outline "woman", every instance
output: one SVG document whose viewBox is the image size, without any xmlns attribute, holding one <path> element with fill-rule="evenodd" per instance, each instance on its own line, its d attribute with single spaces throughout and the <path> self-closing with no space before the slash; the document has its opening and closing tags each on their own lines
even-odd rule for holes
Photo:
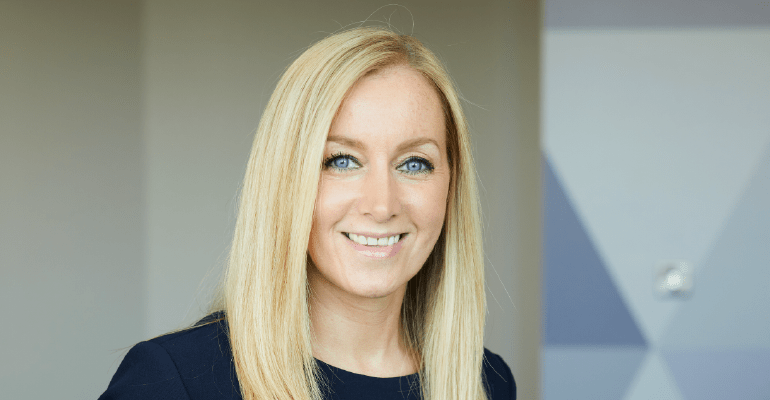
<svg viewBox="0 0 770 400">
<path fill-rule="evenodd" d="M 515 399 L 515 385 L 510 370 L 500 357 L 483 349 L 485 302 L 482 244 L 476 184 L 466 121 L 453 85 L 437 58 L 416 39 L 377 28 L 358 28 L 328 37 L 308 49 L 285 72 L 266 107 L 254 141 L 242 189 L 239 214 L 223 287 L 212 314 L 191 328 L 140 343 L 128 353 L 102 398 L 111 398 L 378 399 Z"/>
</svg>

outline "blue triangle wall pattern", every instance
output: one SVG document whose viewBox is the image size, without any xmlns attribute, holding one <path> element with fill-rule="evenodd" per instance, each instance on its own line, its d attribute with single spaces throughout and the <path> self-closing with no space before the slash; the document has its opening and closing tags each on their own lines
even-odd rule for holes
<svg viewBox="0 0 770 400">
<path fill-rule="evenodd" d="M 547 157 L 543 157 L 544 219 L 544 259 L 543 297 L 544 345 L 597 345 L 646 346 L 646 342 L 608 274 L 605 267 L 550 164 Z"/>
</svg>

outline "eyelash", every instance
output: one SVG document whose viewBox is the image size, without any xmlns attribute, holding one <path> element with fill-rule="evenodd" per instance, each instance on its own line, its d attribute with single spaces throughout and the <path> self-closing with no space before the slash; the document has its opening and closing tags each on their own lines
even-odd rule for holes
<svg viewBox="0 0 770 400">
<path fill-rule="evenodd" d="M 433 164 L 424 158 L 415 156 L 410 156 L 399 165 L 399 168 L 410 162 L 414 162 L 414 161 L 422 163 L 426 168 L 415 171 L 402 171 L 410 175 L 415 175 L 433 172 L 434 168 Z M 344 172 L 348 171 L 352 168 L 340 168 L 333 165 L 334 161 L 339 158 L 346 158 L 360 165 L 360 163 L 354 156 L 340 152 L 338 152 L 324 159 L 323 164 L 323 168 L 330 168 Z"/>
</svg>

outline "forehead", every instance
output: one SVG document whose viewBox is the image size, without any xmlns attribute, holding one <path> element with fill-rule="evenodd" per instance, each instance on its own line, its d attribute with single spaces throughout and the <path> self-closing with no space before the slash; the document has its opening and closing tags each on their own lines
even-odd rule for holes
<svg viewBox="0 0 770 400">
<path fill-rule="evenodd" d="M 418 71 L 406 65 L 398 64 L 370 72 L 360 79 L 351 89 L 343 105 L 373 99 L 379 96 L 397 97 L 408 102 L 413 106 L 426 105 L 441 105 L 437 90 L 430 80 Z"/>
<path fill-rule="evenodd" d="M 419 72 L 405 65 L 397 65 L 380 70 L 361 78 L 351 89 L 339 110 L 332 127 L 332 132 L 337 136 L 356 136 L 375 137 L 387 134 L 403 137 L 408 136 L 430 136 L 444 144 L 446 131 L 443 107 L 438 93 L 433 84 Z"/>
</svg>

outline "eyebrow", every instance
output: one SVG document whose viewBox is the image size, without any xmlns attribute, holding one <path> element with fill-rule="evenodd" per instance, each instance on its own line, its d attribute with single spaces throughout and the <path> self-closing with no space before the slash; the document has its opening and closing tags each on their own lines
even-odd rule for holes
<svg viewBox="0 0 770 400">
<path fill-rule="evenodd" d="M 430 143 L 440 150 L 440 147 L 434 139 L 426 137 L 420 137 L 408 140 L 400 144 L 397 148 L 398 152 L 408 149 L 418 147 L 422 145 Z M 344 145 L 345 146 L 355 148 L 363 151 L 366 147 L 363 142 L 348 137 L 340 136 L 329 136 L 326 142 L 332 142 Z"/>
</svg>

